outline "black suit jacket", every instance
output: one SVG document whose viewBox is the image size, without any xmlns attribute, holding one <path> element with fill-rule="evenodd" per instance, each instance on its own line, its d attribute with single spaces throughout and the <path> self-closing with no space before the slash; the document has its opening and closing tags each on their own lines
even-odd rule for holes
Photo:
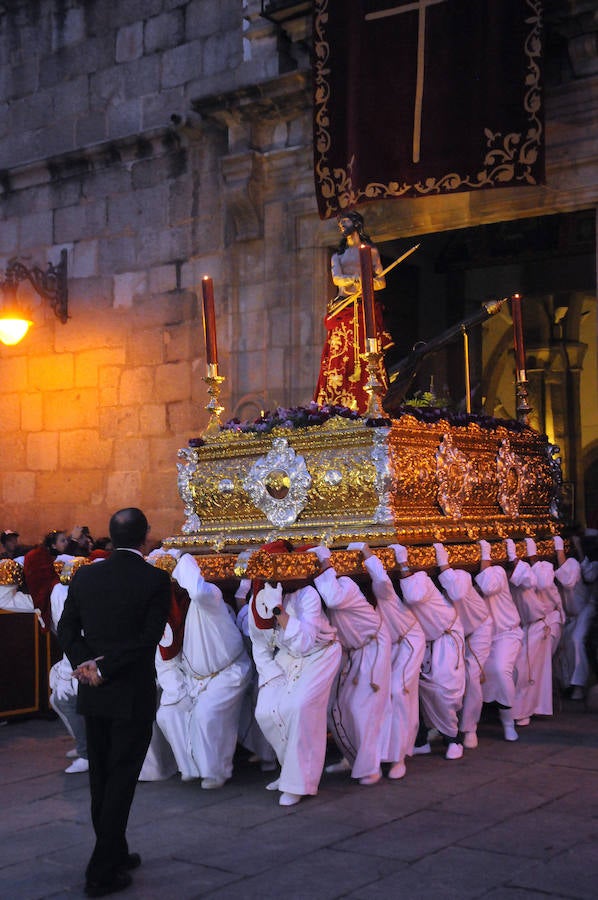
<svg viewBox="0 0 598 900">
<path fill-rule="evenodd" d="M 156 647 L 162 636 L 169 611 L 171 584 L 168 574 L 150 565 L 139 555 L 126 550 L 116 550 L 106 559 L 80 568 L 73 577 L 57 631 L 59 642 L 74 668 L 86 660 L 101 658 L 98 663 L 104 682 L 97 687 L 80 684 L 78 694 L 78 711 L 84 715 L 94 715 L 115 718 L 154 719 L 156 707 L 156 686 L 155 655 Z"/>
</svg>

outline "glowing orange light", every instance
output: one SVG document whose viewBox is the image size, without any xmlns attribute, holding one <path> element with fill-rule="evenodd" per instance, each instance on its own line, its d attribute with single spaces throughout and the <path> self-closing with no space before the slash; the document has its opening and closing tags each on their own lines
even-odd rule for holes
<svg viewBox="0 0 598 900">
<path fill-rule="evenodd" d="M 33 322 L 24 318 L 10 317 L 0 318 L 0 342 L 6 345 L 16 345 L 24 338 Z"/>
</svg>

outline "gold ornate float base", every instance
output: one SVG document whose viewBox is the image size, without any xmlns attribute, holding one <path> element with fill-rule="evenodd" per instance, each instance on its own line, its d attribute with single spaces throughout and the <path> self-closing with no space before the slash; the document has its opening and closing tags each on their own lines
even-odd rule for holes
<svg viewBox="0 0 598 900">
<path fill-rule="evenodd" d="M 536 431 L 471 423 L 458 427 L 443 419 L 425 423 L 408 414 L 383 426 L 369 427 L 365 419 L 332 418 L 323 425 L 300 428 L 279 428 L 268 434 L 222 431 L 199 446 L 179 450 L 178 485 L 187 516 L 181 532 L 164 540 L 165 548 L 179 548 L 217 560 L 226 568 L 242 549 L 257 549 L 260 545 L 283 537 L 296 545 L 323 541 L 340 552 L 352 541 L 360 540 L 380 549 L 395 541 L 411 546 L 415 563 L 419 554 L 424 566 L 433 564 L 431 543 L 441 541 L 452 547 L 451 562 L 471 563 L 478 559 L 477 539 L 498 542 L 508 536 L 520 541 L 527 535 L 545 541 L 559 530 L 555 513 L 560 471 L 550 445 Z M 353 564 L 347 557 L 345 568 Z"/>
</svg>

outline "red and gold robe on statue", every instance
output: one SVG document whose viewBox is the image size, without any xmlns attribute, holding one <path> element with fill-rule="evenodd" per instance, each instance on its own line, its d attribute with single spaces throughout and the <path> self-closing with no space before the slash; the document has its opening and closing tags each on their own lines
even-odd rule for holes
<svg viewBox="0 0 598 900">
<path fill-rule="evenodd" d="M 364 357 L 366 350 L 366 330 L 363 297 L 361 291 L 361 265 L 359 243 L 350 243 L 341 251 L 334 253 L 331 259 L 331 272 L 333 281 L 339 290 L 339 296 L 329 304 L 324 323 L 327 330 L 327 335 L 322 354 L 319 376 L 314 399 L 320 405 L 342 405 L 363 414 L 367 412 L 369 396 L 365 389 L 368 378 L 367 366 Z M 375 318 L 379 350 L 386 350 L 392 343 L 392 339 L 384 328 L 381 302 L 375 302 Z M 386 286 L 379 252 L 375 246 L 370 245 L 372 254 L 373 288 L 378 291 Z M 385 391 L 388 387 L 386 372 L 383 363 L 376 374 Z"/>
<path fill-rule="evenodd" d="M 318 381 L 314 399 L 320 405 L 342 405 L 365 415 L 370 397 L 364 388 L 368 378 L 367 367 L 362 355 L 366 352 L 365 337 L 365 326 L 362 300 L 360 296 L 357 303 L 352 303 L 341 312 L 333 316 L 329 314 L 325 318 L 327 335 L 322 354 Z M 390 345 L 391 337 L 384 329 L 381 304 L 377 302 L 375 306 L 379 342 L 382 349 Z M 381 365 L 377 377 L 387 391 L 388 386 L 385 366 Z"/>
</svg>

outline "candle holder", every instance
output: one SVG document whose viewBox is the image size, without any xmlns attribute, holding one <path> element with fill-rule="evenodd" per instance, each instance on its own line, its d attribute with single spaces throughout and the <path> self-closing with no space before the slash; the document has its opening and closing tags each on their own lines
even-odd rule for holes
<svg viewBox="0 0 598 900">
<path fill-rule="evenodd" d="M 385 391 L 384 384 L 379 380 L 380 368 L 383 358 L 383 353 L 380 352 L 377 338 L 366 338 L 366 353 L 361 356 L 365 361 L 368 374 L 368 379 L 364 386 L 364 390 L 368 393 L 369 397 L 366 413 L 366 417 L 372 419 L 378 419 L 387 417 L 381 405 L 381 396 Z"/>
<path fill-rule="evenodd" d="M 224 409 L 219 401 L 219 397 L 222 383 L 225 381 L 225 377 L 218 374 L 218 363 L 208 363 L 207 368 L 207 375 L 202 378 L 208 387 L 208 392 L 210 399 L 205 408 L 210 413 L 210 419 L 207 426 L 202 435 L 205 438 L 216 435 L 220 432 L 221 425 L 220 416 Z"/>
<path fill-rule="evenodd" d="M 524 425 L 529 425 L 529 417 L 533 409 L 528 402 L 528 392 L 527 387 L 528 383 L 526 378 L 516 379 L 516 405 L 517 421 Z"/>
</svg>

